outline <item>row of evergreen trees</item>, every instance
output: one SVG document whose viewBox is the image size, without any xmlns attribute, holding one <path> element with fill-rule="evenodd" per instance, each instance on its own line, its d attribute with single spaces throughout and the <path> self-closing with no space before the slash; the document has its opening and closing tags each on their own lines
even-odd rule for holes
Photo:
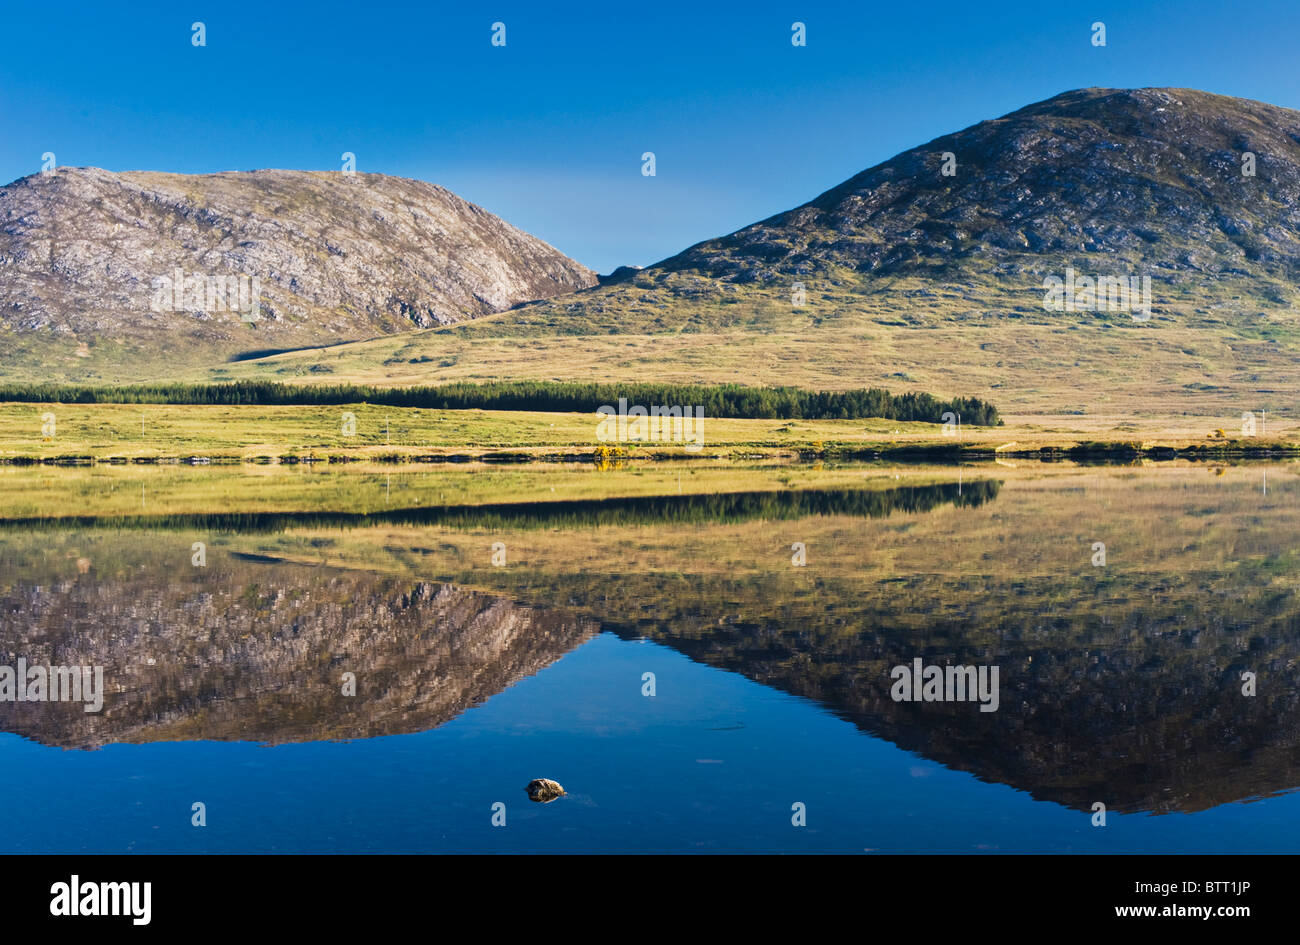
<svg viewBox="0 0 1300 945">
<path fill-rule="evenodd" d="M 96 529 L 100 528 L 212 532 L 275 533 L 304 528 L 347 528 L 384 524 L 494 530 L 576 528 L 607 526 L 683 524 L 735 524 L 752 521 L 797 520 L 812 516 L 886 517 L 897 512 L 924 513 L 944 504 L 973 508 L 997 498 L 1002 483 L 996 480 L 978 480 L 964 484 L 948 483 L 887 489 L 793 490 L 735 493 L 626 497 L 584 500 L 380 509 L 364 513 L 337 511 L 212 513 L 120 516 L 35 517 L 0 520 L 0 534 L 37 530 Z"/>
<path fill-rule="evenodd" d="M 701 406 L 705 416 L 723 418 L 833 419 L 882 418 L 901 421 L 943 422 L 945 412 L 958 415 L 962 424 L 989 426 L 1001 424 L 996 407 L 974 398 L 939 399 L 927 393 L 892 394 L 880 388 L 821 393 L 792 387 L 761 388 L 738 385 L 698 385 L 643 383 L 617 384 L 526 380 L 477 383 L 459 382 L 440 386 L 382 387 L 355 385 L 301 385 L 256 381 L 209 384 L 163 384 L 97 387 L 80 385 L 0 385 L 0 402 L 249 405 L 332 405 L 366 403 L 402 407 L 589 413 L 606 404 L 617 409 L 621 397 L 631 406 Z"/>
</svg>

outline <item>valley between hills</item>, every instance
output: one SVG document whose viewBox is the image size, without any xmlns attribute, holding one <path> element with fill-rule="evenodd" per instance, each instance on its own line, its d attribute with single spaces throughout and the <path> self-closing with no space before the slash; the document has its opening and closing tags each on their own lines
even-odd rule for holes
<svg viewBox="0 0 1300 945">
<path fill-rule="evenodd" d="M 1183 448 L 1235 440 L 1284 447 L 1293 440 L 1300 383 L 1300 112 L 1186 89 L 1083 89 L 1058 96 L 908 150 L 795 208 L 647 267 L 602 276 L 435 185 L 389 177 L 277 171 L 192 176 L 65 168 L 0 187 L 0 368 L 10 384 L 270 381 L 306 385 L 360 384 L 397 387 L 511 380 L 737 384 L 839 391 L 867 388 L 979 398 L 999 408 L 1005 427 L 964 431 L 974 445 L 1064 449 L 1088 441 Z M 337 417 L 302 409 L 169 407 L 152 439 L 128 407 L 86 406 L 56 448 L 41 450 L 32 406 L 14 406 L 0 444 L 5 456 L 253 454 L 278 435 L 278 420 L 315 429 L 286 435 L 276 455 L 329 446 L 369 457 L 381 449 L 375 424 L 362 439 L 333 443 Z M 396 452 L 565 451 L 594 443 L 590 416 L 533 414 L 395 419 L 413 438 Z M 846 449 L 941 439 L 932 423 L 711 420 L 712 441 L 731 452 L 819 453 L 827 441 Z M 256 320 L 231 312 L 157 311 L 158 274 L 178 271 L 257 275 L 264 295 Z M 1099 311 L 1054 311 L 1044 304 L 1044 281 L 1068 273 L 1151 281 L 1150 318 L 1098 303 Z M 1245 413 L 1268 420 L 1248 430 Z"/>
</svg>

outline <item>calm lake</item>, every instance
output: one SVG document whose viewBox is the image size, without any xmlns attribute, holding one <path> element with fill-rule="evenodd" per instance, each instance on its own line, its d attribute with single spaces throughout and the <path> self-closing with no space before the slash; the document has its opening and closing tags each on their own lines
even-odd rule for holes
<svg viewBox="0 0 1300 945">
<path fill-rule="evenodd" d="M 1300 464 L 1081 466 L 1063 463 L 914 468 L 878 465 L 729 467 L 701 464 L 614 469 L 539 464 L 507 468 L 0 468 L 0 666 L 99 667 L 103 702 L 0 699 L 0 803 L 8 813 L 0 851 L 23 852 L 1300 852 Z M 551 803 L 531 803 L 524 789 L 534 777 L 558 780 L 569 793 Z M 966 699 L 942 673 L 953 666 L 973 668 Z M 944 683 L 923 697 L 922 672 L 934 665 Z M 977 699 L 975 667 L 997 697 Z"/>
</svg>

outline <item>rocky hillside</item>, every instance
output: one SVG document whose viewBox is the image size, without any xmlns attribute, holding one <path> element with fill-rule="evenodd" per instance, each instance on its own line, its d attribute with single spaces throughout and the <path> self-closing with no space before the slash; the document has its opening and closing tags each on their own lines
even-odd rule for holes
<svg viewBox="0 0 1300 945">
<path fill-rule="evenodd" d="M 592 285 L 596 275 L 551 247 L 434 184 L 379 175 L 270 170 L 192 176 L 149 172 L 114 173 L 94 168 L 63 168 L 49 174 L 35 174 L 0 189 L 0 334 L 11 356 L 48 351 L 60 364 L 66 357 L 114 361 L 166 351 L 169 363 L 220 359 L 251 350 L 319 345 L 456 322 Z"/>
<path fill-rule="evenodd" d="M 929 142 L 860 173 L 804 205 L 690 249 L 653 267 L 664 272 L 688 271 L 741 282 L 811 275 L 840 267 L 875 276 L 908 273 L 994 273 L 1012 278 L 1072 263 L 1084 271 L 1139 270 L 1159 282 L 1203 281 L 1236 276 L 1266 276 L 1287 281 L 1300 272 L 1300 112 L 1257 102 L 1183 89 L 1093 89 L 1069 92 Z"/>
<path fill-rule="evenodd" d="M 424 383 L 470 379 L 615 377 L 646 381 L 754 383 L 832 389 L 873 386 L 987 398 L 1006 414 L 1105 415 L 1119 424 L 1160 413 L 1208 418 L 1209 431 L 1252 405 L 1276 413 L 1290 409 L 1300 387 L 1300 111 L 1184 89 L 1087 89 L 1067 93 L 931 141 L 877 164 L 802 205 L 639 270 L 624 266 L 591 290 L 526 305 L 454 330 L 433 328 L 328 352 L 330 369 L 370 383 Z M 313 379 L 323 357 L 316 351 L 235 366 L 230 378 Z M 1129 299 L 1107 290 L 1089 297 L 1100 279 L 1125 281 Z M 1074 274 L 1075 304 L 1065 307 L 1064 284 Z M 1061 296 L 1048 299 L 1052 279 L 1060 280 Z"/>
</svg>

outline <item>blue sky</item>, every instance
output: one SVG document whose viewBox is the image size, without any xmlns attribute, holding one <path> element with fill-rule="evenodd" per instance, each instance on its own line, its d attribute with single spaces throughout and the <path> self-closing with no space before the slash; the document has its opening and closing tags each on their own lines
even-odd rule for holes
<svg viewBox="0 0 1300 945">
<path fill-rule="evenodd" d="M 222 3 L 200 0 L 189 3 L 76 4 L 6 3 L 0 37 L 0 178 L 5 182 L 37 171 L 47 150 L 59 164 L 197 172 L 274 167 L 338 170 L 343 151 L 356 153 L 357 168 L 441 183 L 602 272 L 624 263 L 645 264 L 795 205 L 903 149 L 1074 87 L 1183 86 L 1300 107 L 1300 5 L 1291 0 L 1261 0 L 1235 9 L 1222 2 L 815 3 L 804 0 L 717 4 L 653 2 L 607 3 Z M 1090 25 L 1099 19 L 1107 26 L 1107 47 L 1092 47 Z M 807 47 L 791 46 L 791 23 L 807 23 Z M 657 176 L 641 176 L 641 154 L 656 152 Z M 491 23 L 506 23 L 506 47 L 491 46 Z M 191 45 L 192 22 L 206 24 L 207 46 Z"/>
</svg>

